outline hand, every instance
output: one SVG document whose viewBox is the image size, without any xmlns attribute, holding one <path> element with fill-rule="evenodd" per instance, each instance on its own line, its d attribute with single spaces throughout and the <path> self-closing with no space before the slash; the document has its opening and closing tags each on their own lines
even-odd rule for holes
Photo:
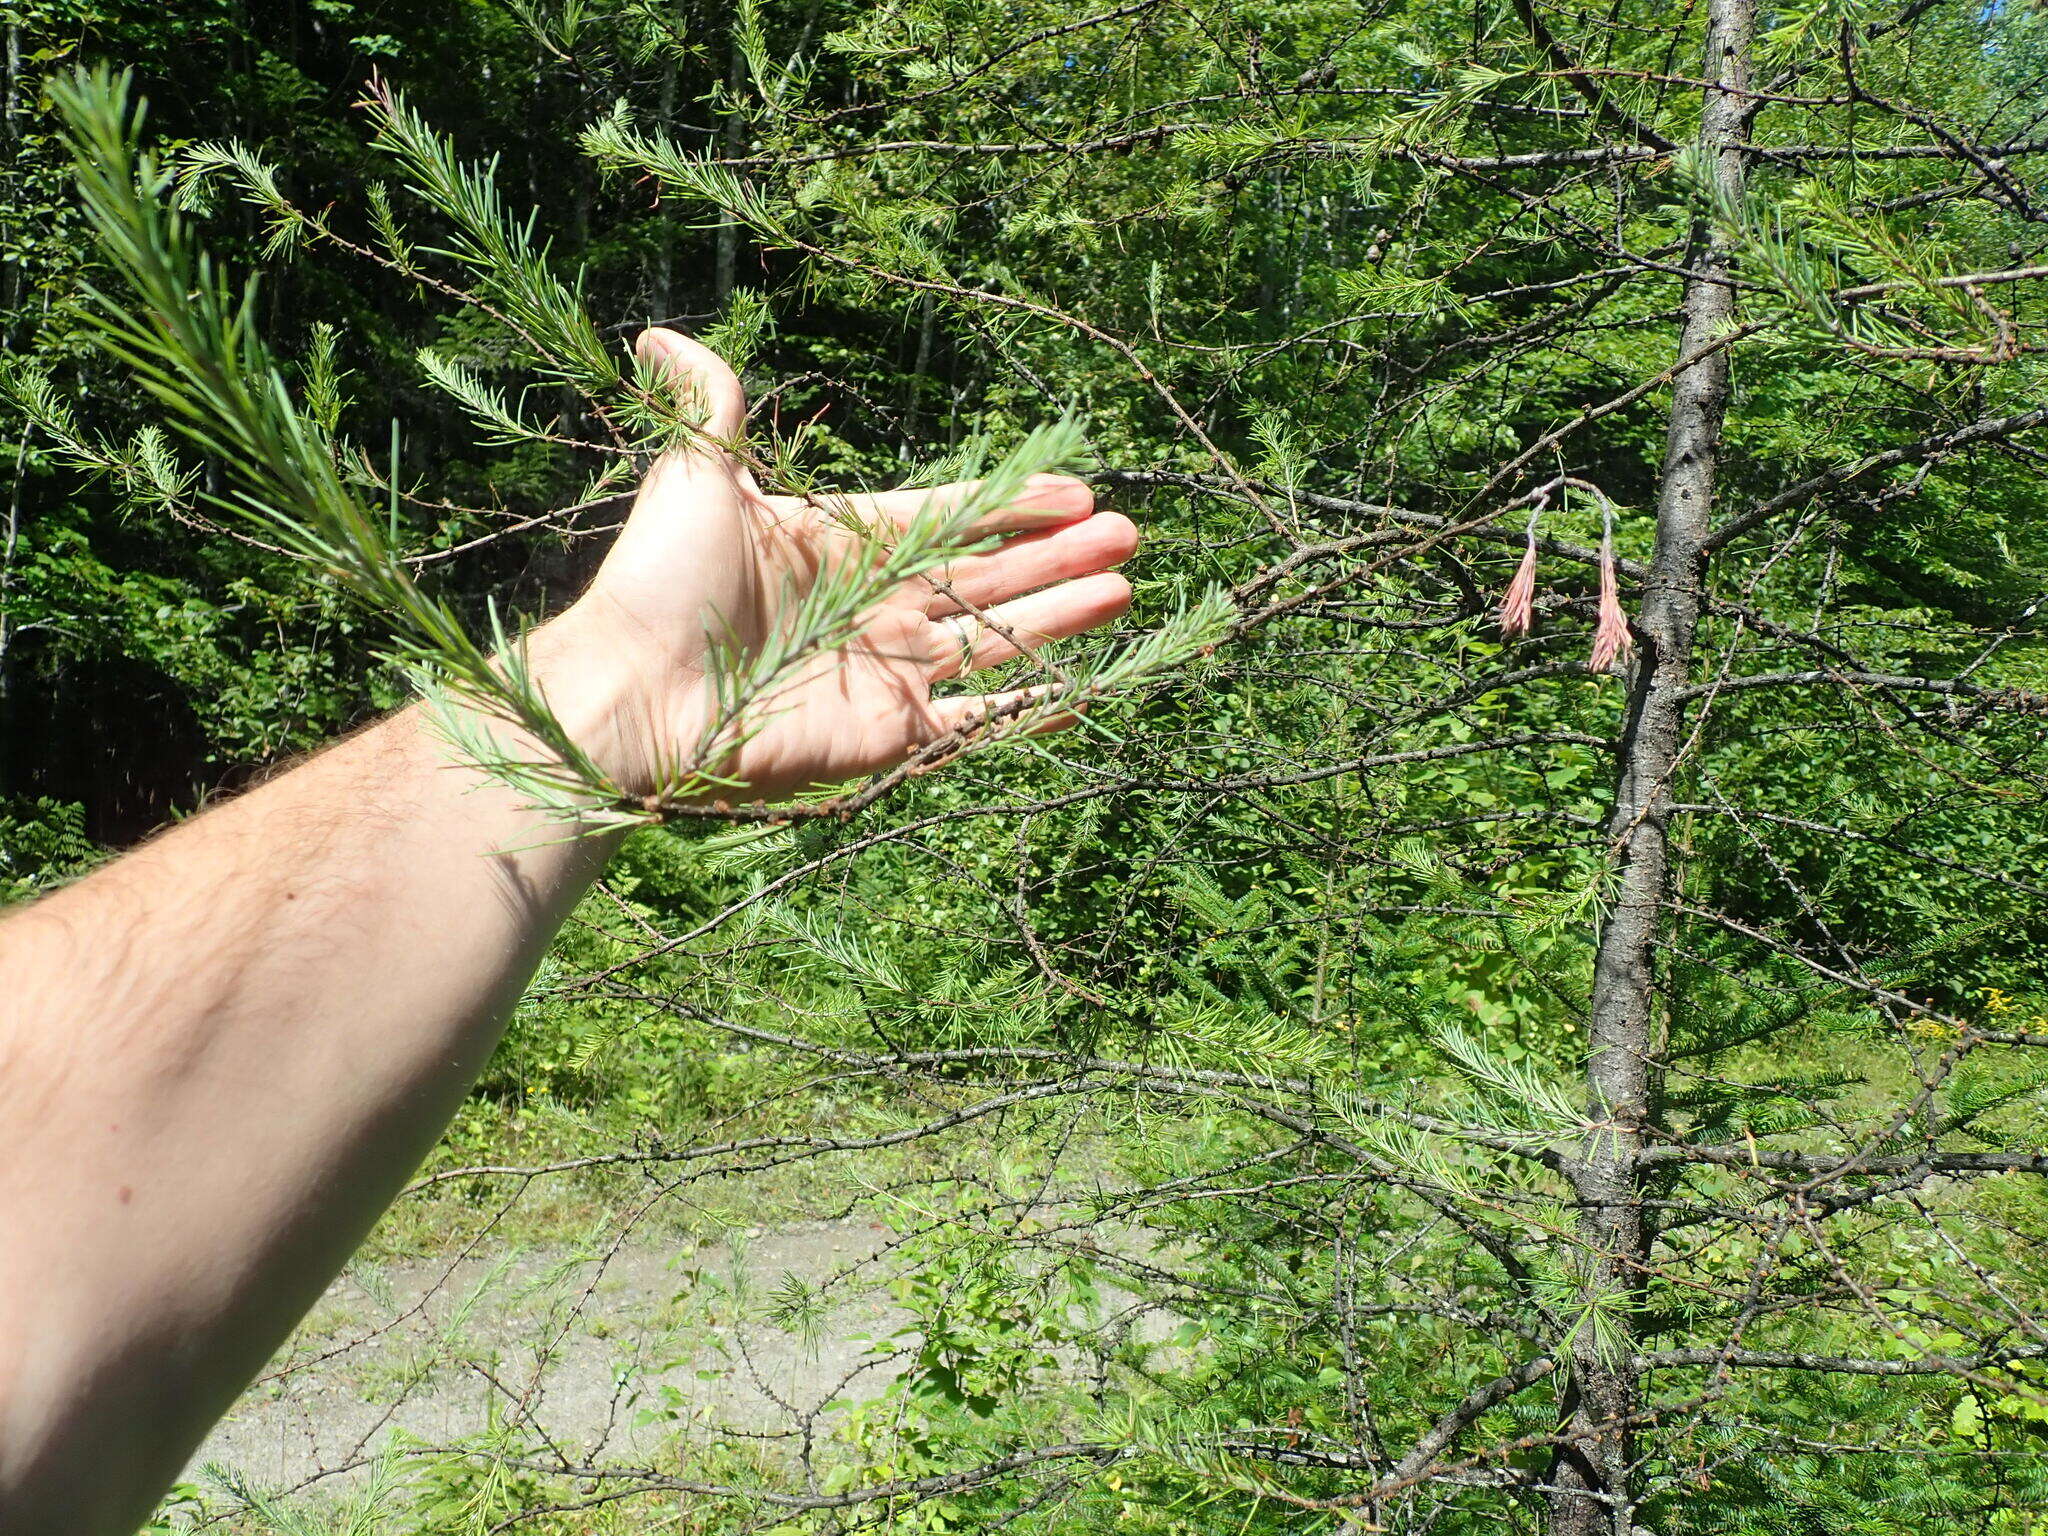
<svg viewBox="0 0 2048 1536">
<path fill-rule="evenodd" d="M 705 347 L 672 331 L 651 329 L 637 343 L 642 356 L 669 370 L 709 412 L 701 437 L 659 459 L 643 482 L 630 518 L 586 595 L 535 637 L 534 662 L 547 694 L 582 746 L 628 794 L 652 793 L 675 764 L 690 766 L 718 705 L 707 675 L 708 634 L 727 634 L 744 649 L 765 644 L 823 568 L 872 548 L 822 509 L 800 498 L 763 495 L 746 466 L 720 445 L 739 441 L 747 418 L 742 386 L 727 365 Z M 1094 514 L 1092 490 L 1076 478 L 1035 476 L 1018 501 L 983 520 L 987 532 L 1015 532 L 1000 547 L 907 582 L 869 613 L 849 644 L 811 657 L 761 707 L 755 731 L 709 768 L 746 784 L 745 796 L 772 799 L 892 767 L 928 743 L 1020 697 L 1016 694 L 932 698 L 933 684 L 1111 621 L 1128 609 L 1131 588 L 1112 568 L 1130 556 L 1138 537 L 1131 521 L 1115 513 Z M 901 526 L 936 498 L 959 497 L 969 485 L 845 497 L 841 504 L 863 521 Z"/>
</svg>

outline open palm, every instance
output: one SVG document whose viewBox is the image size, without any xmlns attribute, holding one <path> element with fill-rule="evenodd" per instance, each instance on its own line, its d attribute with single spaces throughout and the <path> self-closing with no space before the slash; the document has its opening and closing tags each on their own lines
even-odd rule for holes
<svg viewBox="0 0 2048 1536">
<path fill-rule="evenodd" d="M 1035 476 L 1012 504 L 984 517 L 978 531 L 1010 535 L 996 548 L 903 583 L 867 613 L 847 643 L 809 656 L 748 707 L 748 728 L 714 764 L 696 764 L 707 725 L 719 719 L 708 667 L 713 637 L 743 654 L 772 643 L 811 584 L 840 561 L 873 557 L 873 546 L 845 525 L 902 526 L 926 506 L 968 494 L 970 484 L 838 498 L 829 510 L 813 501 L 763 494 L 745 464 L 720 445 L 739 441 L 745 425 L 745 394 L 729 366 L 702 345 L 669 330 L 645 332 L 638 349 L 689 387 L 708 414 L 702 438 L 661 458 L 643 481 L 631 516 L 587 594 L 550 629 L 577 673 L 604 677 L 602 720 L 586 734 L 592 755 L 625 789 L 646 794 L 668 780 L 677 766 L 704 766 L 745 783 L 747 796 L 771 799 L 894 766 L 923 746 L 1012 702 L 1016 694 L 933 697 L 934 684 L 1113 620 L 1130 604 L 1129 583 L 1111 570 L 1135 549 L 1136 529 L 1120 514 L 1094 512 L 1091 488 L 1069 476 Z"/>
</svg>

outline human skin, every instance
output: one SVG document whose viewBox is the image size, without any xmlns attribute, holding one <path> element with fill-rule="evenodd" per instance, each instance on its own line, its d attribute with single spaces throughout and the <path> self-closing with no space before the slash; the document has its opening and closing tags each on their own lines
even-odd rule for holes
<svg viewBox="0 0 2048 1536">
<path fill-rule="evenodd" d="M 612 851 L 610 836 L 573 837 L 503 784 L 459 763 L 417 707 L 403 711 L 0 922 L 0 1530 L 12 1536 L 130 1532 L 353 1251 L 439 1133 L 488 1055 L 547 942 Z M 718 445 L 742 434 L 745 403 L 730 369 L 686 337 L 651 330 L 640 349 L 686 379 L 710 414 L 698 446 L 659 461 L 589 592 L 530 639 L 533 672 L 575 741 L 629 794 L 653 791 L 656 764 L 687 759 L 710 709 L 704 675 L 707 623 L 757 644 L 821 563 L 857 545 L 806 503 L 762 496 L 740 462 Z M 860 635 L 780 690 L 772 717 L 717 768 L 766 799 L 888 767 L 993 707 L 988 697 L 931 698 L 932 682 L 1112 620 L 1128 606 L 1129 586 L 1110 570 L 1133 551 L 1137 532 L 1074 479 L 1044 476 L 988 526 L 1017 536 L 949 567 L 943 586 L 913 580 L 870 615 Z M 905 517 L 952 489 L 852 499 L 876 521 Z"/>
</svg>

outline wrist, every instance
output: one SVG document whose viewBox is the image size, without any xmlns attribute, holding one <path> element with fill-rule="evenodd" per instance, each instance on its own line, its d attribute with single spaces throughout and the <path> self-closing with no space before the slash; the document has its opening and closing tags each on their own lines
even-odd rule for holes
<svg viewBox="0 0 2048 1536">
<path fill-rule="evenodd" d="M 619 792 L 633 799 L 655 793 L 665 777 L 660 748 L 664 735 L 641 649 L 629 634 L 596 608 L 593 594 L 527 636 L 527 660 L 532 677 L 568 737 Z"/>
</svg>

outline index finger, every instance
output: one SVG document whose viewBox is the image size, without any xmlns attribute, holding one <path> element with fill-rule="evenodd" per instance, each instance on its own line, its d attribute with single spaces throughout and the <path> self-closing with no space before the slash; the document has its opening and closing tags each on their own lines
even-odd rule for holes
<svg viewBox="0 0 2048 1536">
<path fill-rule="evenodd" d="M 971 532 L 1000 533 L 1050 528 L 1084 519 L 1094 511 L 1094 492 L 1086 482 L 1071 476 L 1043 473 L 1030 476 L 1011 502 L 976 519 Z M 928 488 L 906 488 L 842 498 L 855 516 L 878 519 L 901 529 L 922 512 L 954 508 L 981 485 L 981 481 L 964 481 Z"/>
</svg>

